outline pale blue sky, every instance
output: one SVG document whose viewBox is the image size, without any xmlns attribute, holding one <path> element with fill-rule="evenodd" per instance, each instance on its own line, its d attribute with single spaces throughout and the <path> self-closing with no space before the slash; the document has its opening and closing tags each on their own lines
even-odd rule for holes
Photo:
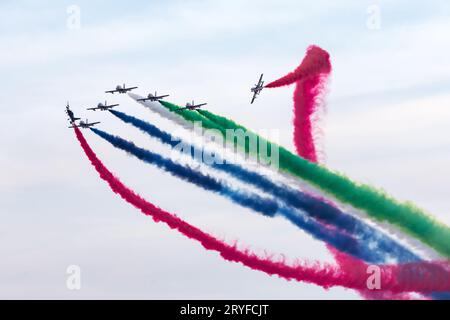
<svg viewBox="0 0 450 320">
<path fill-rule="evenodd" d="M 224 261 L 215 254 L 205 252 L 199 245 L 148 219 L 116 197 L 96 175 L 66 125 L 64 106 L 68 99 L 77 113 L 102 122 L 101 128 L 137 141 L 150 149 L 168 153 L 166 149 L 105 113 L 88 114 L 84 109 L 104 100 L 121 103 L 120 109 L 159 124 L 166 130 L 175 130 L 174 126 L 152 114 L 125 96 L 106 97 L 103 92 L 121 82 L 139 86 L 138 94 L 154 91 L 171 94 L 171 101 L 182 104 L 188 100 L 207 101 L 212 111 L 229 116 L 254 129 L 279 129 L 282 143 L 291 149 L 291 88 L 264 91 L 255 105 L 249 105 L 249 88 L 263 71 L 268 81 L 296 68 L 309 44 L 318 44 L 331 53 L 333 70 L 327 101 L 323 143 L 329 166 L 352 177 L 384 188 L 401 199 L 411 200 L 450 224 L 449 182 L 450 140 L 450 61 L 449 57 L 450 6 L 446 1 L 314 1 L 142 1 L 121 2 L 101 1 L 4 1 L 0 2 L 0 71 L 2 75 L 0 143 L 4 149 L 0 156 L 0 256 L 0 298 L 357 298 L 356 293 L 341 289 L 323 290 L 315 286 L 283 281 Z M 257 250 L 266 249 L 296 257 L 327 260 L 331 259 L 323 245 L 281 220 L 267 220 L 147 166 L 123 154 L 86 132 L 87 138 L 103 160 L 125 182 L 156 204 L 221 237 L 241 240 Z M 82 290 L 76 292 L 65 289 L 66 266 L 77 263 L 82 269 Z M 81 29 L 72 31 L 66 27 L 68 5 L 78 5 L 81 11 Z M 381 29 L 367 29 L 367 8 L 375 3 L 381 9 Z"/>
</svg>

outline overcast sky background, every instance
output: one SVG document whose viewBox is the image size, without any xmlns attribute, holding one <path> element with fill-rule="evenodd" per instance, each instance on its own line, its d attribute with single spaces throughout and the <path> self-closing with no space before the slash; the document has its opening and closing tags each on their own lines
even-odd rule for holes
<svg viewBox="0 0 450 320">
<path fill-rule="evenodd" d="M 1 1 L 0 6 L 0 35 L 1 111 L 0 142 L 3 150 L 0 154 L 0 298 L 144 298 L 159 299 L 182 298 L 351 299 L 359 297 L 353 291 L 341 289 L 324 290 L 316 286 L 286 281 L 222 260 L 218 254 L 206 251 L 198 244 L 149 219 L 114 195 L 90 165 L 67 124 L 64 108 L 67 99 L 76 113 L 101 123 L 100 128 L 136 141 L 147 148 L 169 154 L 167 149 L 106 113 L 88 113 L 84 109 L 105 100 L 120 103 L 119 110 L 156 122 L 168 131 L 177 128 L 124 96 L 108 96 L 102 93 L 122 82 L 140 87 L 137 93 L 159 92 L 171 94 L 170 101 L 181 104 L 189 100 L 207 101 L 210 110 L 230 117 L 253 129 L 279 129 L 281 144 L 292 149 L 292 87 L 263 91 L 256 103 L 250 106 L 250 88 L 262 71 L 269 82 L 299 65 L 308 45 L 317 44 L 330 52 L 333 66 L 323 130 L 322 147 L 327 165 L 355 179 L 382 187 L 400 199 L 413 201 L 450 225 L 450 94 L 448 89 L 450 85 L 450 6 L 447 1 L 331 1 L 120 1 L 48 1 Z M 226 240 L 234 239 L 258 251 L 266 249 L 293 257 L 333 261 L 323 245 L 281 219 L 267 219 L 143 164 L 108 145 L 86 130 L 87 139 L 102 160 L 127 184 L 157 205 Z M 82 288 L 78 292 L 66 289 L 66 267 L 77 264 L 82 269 Z M 81 11 L 80 29 L 67 28 L 67 7 L 77 5 Z M 371 29 L 369 9 L 374 4 L 380 9 L 380 29 Z"/>
</svg>

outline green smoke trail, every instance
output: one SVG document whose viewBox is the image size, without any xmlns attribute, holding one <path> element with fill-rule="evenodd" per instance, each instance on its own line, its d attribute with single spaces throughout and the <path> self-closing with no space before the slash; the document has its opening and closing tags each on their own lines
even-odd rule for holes
<svg viewBox="0 0 450 320">
<path fill-rule="evenodd" d="M 213 121 L 209 120 L 208 119 L 197 112 L 186 109 L 177 112 L 177 114 L 181 115 L 183 118 L 191 122 L 202 122 L 202 126 L 205 128 L 212 129 L 216 129 L 220 131 L 222 131 L 222 127 L 220 125 L 216 125 Z M 159 102 L 170 111 L 172 112 L 176 112 L 176 110 L 181 108 L 181 107 L 171 103 L 164 101 L 160 100 Z"/>
<path fill-rule="evenodd" d="M 294 154 L 281 146 L 273 145 L 279 147 L 279 166 L 281 170 L 309 182 L 335 198 L 356 208 L 363 210 L 370 216 L 380 221 L 386 221 L 398 227 L 405 232 L 419 239 L 445 256 L 450 257 L 450 228 L 438 221 L 410 202 L 399 202 L 383 191 L 364 184 L 354 182 L 344 175 L 340 173 L 333 172 L 322 166 L 308 161 Z M 204 128 L 220 130 L 226 140 L 226 130 L 244 130 L 249 134 L 257 137 L 261 142 L 266 140 L 244 127 L 226 118 L 204 110 L 178 112 L 186 121 L 201 121 Z M 162 105 L 171 111 L 178 109 L 176 105 L 161 100 Z M 246 139 L 245 145 L 238 145 L 246 154 L 251 151 Z M 237 143 L 236 140 L 230 143 Z"/>
<path fill-rule="evenodd" d="M 270 160 L 272 143 L 248 130 L 244 127 L 238 125 L 230 120 L 213 114 L 205 110 L 199 110 L 193 111 L 185 109 L 177 112 L 175 111 L 181 107 L 169 102 L 160 100 L 159 102 L 171 112 L 175 112 L 181 116 L 186 120 L 190 122 L 201 122 L 203 128 L 210 129 L 214 129 L 219 131 L 225 139 L 233 139 L 233 141 L 228 141 L 235 147 L 243 148 L 243 149 L 247 155 L 253 151 L 255 152 L 254 156 L 258 157 L 259 160 L 265 163 L 270 163 Z M 248 135 L 242 140 L 235 136 L 231 137 L 227 135 L 227 129 L 231 129 L 233 133 L 239 130 Z M 255 140 L 260 142 L 254 146 L 254 150 L 252 148 L 253 144 L 250 142 Z M 260 152 L 261 145 L 264 145 L 266 149 L 264 153 Z M 229 126 L 228 127 L 227 122 L 234 124 Z"/>
</svg>

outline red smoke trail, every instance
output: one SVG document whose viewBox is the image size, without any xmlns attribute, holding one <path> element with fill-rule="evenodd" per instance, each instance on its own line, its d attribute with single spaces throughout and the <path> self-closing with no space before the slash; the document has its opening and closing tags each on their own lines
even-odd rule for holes
<svg viewBox="0 0 450 320">
<path fill-rule="evenodd" d="M 336 262 L 342 270 L 349 272 L 353 272 L 355 267 L 360 269 L 365 267 L 365 263 L 362 261 L 344 253 L 337 250 L 331 246 L 327 245 L 328 250 L 332 253 Z M 393 293 L 389 291 L 370 290 L 366 289 L 364 290 L 358 290 L 358 292 L 364 299 L 373 300 L 412 300 L 413 298 L 410 293 Z"/>
<path fill-rule="evenodd" d="M 292 72 L 281 78 L 266 85 L 267 88 L 274 88 L 289 85 L 296 82 L 296 88 L 294 92 L 294 143 L 298 154 L 304 158 L 317 163 L 317 152 L 314 139 L 314 132 L 313 128 L 314 116 L 317 115 L 317 110 L 320 105 L 320 98 L 325 88 L 326 81 L 330 75 L 331 69 L 330 56 L 326 51 L 317 46 L 312 45 L 308 49 L 306 55 L 299 67 Z"/>
<path fill-rule="evenodd" d="M 330 55 L 326 51 L 315 45 L 312 45 L 308 47 L 306 55 L 300 65 L 296 69 L 285 76 L 266 85 L 266 87 L 271 88 L 279 87 L 289 85 L 303 79 L 310 78 L 311 76 L 315 76 L 319 74 L 329 74 L 331 71 Z"/>
<path fill-rule="evenodd" d="M 329 53 L 319 47 L 313 45 L 309 47 L 305 57 L 297 69 L 283 77 L 266 85 L 269 88 L 284 86 L 296 83 L 294 94 L 294 143 L 298 154 L 303 157 L 313 162 L 318 162 L 317 155 L 317 149 L 315 144 L 314 133 L 319 128 L 314 128 L 314 115 L 318 110 L 320 103 L 319 99 L 322 93 L 325 89 L 325 85 L 332 68 Z M 331 247 L 327 246 L 338 264 L 343 270 L 352 270 L 355 265 L 358 261 Z M 410 299 L 408 294 L 393 295 L 387 292 L 380 294 L 374 293 L 371 291 L 364 290 L 359 292 L 364 298 L 381 299 Z"/>
<path fill-rule="evenodd" d="M 261 271 L 271 275 L 277 275 L 285 279 L 309 282 L 328 288 L 334 286 L 341 286 L 361 290 L 366 288 L 367 269 L 363 263 L 353 268 L 352 272 L 343 272 L 338 267 L 327 264 L 313 263 L 314 264 L 301 263 L 291 266 L 282 262 L 260 257 L 248 250 L 240 250 L 235 246 L 229 245 L 189 224 L 175 215 L 165 211 L 148 202 L 126 186 L 106 168 L 93 151 L 78 128 L 74 128 L 77 139 L 88 158 L 102 179 L 107 182 L 111 189 L 129 203 L 146 215 L 151 216 L 155 222 L 163 222 L 187 237 L 198 241 L 205 249 L 216 251 L 226 260 L 234 262 L 239 262 L 252 269 Z M 411 264 L 404 266 L 385 266 L 381 269 L 382 289 L 402 292 L 405 288 L 409 291 L 450 291 L 450 278 L 448 274 L 448 269 L 444 271 L 434 265 L 424 264 Z M 416 273 L 419 279 L 415 278 Z"/>
<path fill-rule="evenodd" d="M 313 162 L 318 163 L 317 154 L 314 137 L 314 131 L 312 119 L 313 114 L 317 111 L 319 104 L 317 100 L 319 95 L 324 89 L 325 82 L 331 71 L 330 55 L 324 50 L 319 47 L 313 45 L 308 48 L 306 55 L 300 65 L 294 71 L 283 77 L 266 85 L 269 88 L 284 86 L 296 83 L 296 87 L 294 93 L 294 144 L 296 147 L 297 154 Z M 343 270 L 352 270 L 353 266 L 359 262 L 342 253 L 330 246 L 327 246 L 329 251 L 333 254 L 335 260 Z M 371 294 L 361 290 L 360 294 L 370 298 Z"/>
</svg>

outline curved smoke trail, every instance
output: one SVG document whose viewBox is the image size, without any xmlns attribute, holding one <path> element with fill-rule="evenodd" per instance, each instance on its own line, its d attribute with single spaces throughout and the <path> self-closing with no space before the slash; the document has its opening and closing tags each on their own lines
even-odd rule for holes
<svg viewBox="0 0 450 320">
<path fill-rule="evenodd" d="M 296 86 L 293 97 L 294 105 L 293 115 L 294 133 L 293 141 L 298 155 L 312 162 L 318 163 L 315 134 L 318 124 L 317 110 L 321 104 L 319 98 L 325 89 L 325 83 L 330 74 L 331 70 L 330 56 L 326 51 L 316 46 L 310 46 L 307 51 L 306 55 L 296 70 L 281 78 L 266 85 L 267 88 L 274 88 L 289 85 L 295 82 Z M 341 268 L 342 268 L 350 271 L 355 262 L 344 254 L 338 251 L 332 247 L 328 246 L 330 251 Z M 410 294 L 402 294 L 397 296 L 389 293 L 385 293 L 381 295 L 368 291 L 360 291 L 361 296 L 370 299 L 410 299 Z"/>
<path fill-rule="evenodd" d="M 181 124 L 185 124 L 187 122 L 185 121 L 176 121 L 180 124 L 181 122 Z M 174 118 L 178 120 L 181 117 L 175 116 Z M 304 138 L 302 139 L 300 140 L 302 141 L 309 140 Z M 297 145 L 296 143 L 297 149 L 299 149 L 298 143 Z M 294 121 L 294 124 L 297 124 L 298 127 L 298 123 Z M 315 160 L 310 157 L 309 158 L 311 160 Z M 314 88 L 314 86 L 311 87 Z M 311 101 L 311 99 L 308 100 Z M 297 135 L 296 135 L 297 137 L 299 136 Z M 294 79 L 293 81 L 295 81 Z M 299 132 L 301 132 L 300 130 Z"/>
<path fill-rule="evenodd" d="M 177 106 L 169 104 L 169 107 L 165 107 L 157 102 L 139 102 L 144 106 L 163 117 L 168 119 L 181 126 L 187 129 L 193 129 L 192 121 L 201 121 L 201 119 L 205 119 L 205 117 L 195 112 L 188 111 L 177 113 L 169 111 L 172 110 L 176 110 Z M 305 182 L 300 178 L 298 176 L 286 174 L 287 171 L 272 170 L 278 177 L 282 177 L 288 180 L 289 184 L 295 185 L 313 194 L 315 194 L 322 198 L 328 198 L 329 194 Z M 384 225 L 384 228 L 389 228 L 391 233 L 395 235 L 399 240 L 410 243 L 415 247 L 420 247 L 421 251 L 427 252 L 427 255 L 436 259 L 440 259 L 434 251 L 415 238 L 411 237 L 399 232 L 399 229 L 392 228 L 388 225 Z M 360 210 L 355 208 L 348 204 L 340 203 L 340 207 L 344 207 L 350 213 L 361 218 L 365 218 L 367 214 L 363 214 Z M 139 95 L 129 94 L 130 97 L 136 101 L 141 98 Z M 218 123 L 215 125 L 221 125 L 220 119 L 226 119 L 223 117 L 215 116 Z M 198 111 L 208 115 L 212 113 L 205 110 Z M 208 124 L 210 121 L 208 118 L 208 122 L 202 122 Z M 243 132 L 245 128 L 241 127 Z M 270 149 L 270 143 L 267 148 Z M 248 154 L 249 150 L 247 150 L 246 154 Z M 335 200 L 337 198 L 331 197 Z"/>
<path fill-rule="evenodd" d="M 205 249 L 216 251 L 226 260 L 240 263 L 252 269 L 261 271 L 269 275 L 277 275 L 283 279 L 302 281 L 316 284 L 326 288 L 334 286 L 341 286 L 352 289 L 363 290 L 367 289 L 367 266 L 363 264 L 356 265 L 352 272 L 344 272 L 337 267 L 327 264 L 314 263 L 313 265 L 298 262 L 294 265 L 288 265 L 282 262 L 272 260 L 268 258 L 262 258 L 247 250 L 243 251 L 234 246 L 229 245 L 193 226 L 178 217 L 159 208 L 145 200 L 127 187 L 106 168 L 93 151 L 78 128 L 73 129 L 84 152 L 102 180 L 107 182 L 112 191 L 146 215 L 151 216 L 155 222 L 162 222 L 189 238 L 198 241 Z M 381 288 L 385 291 L 399 292 L 410 291 L 426 292 L 435 291 L 450 291 L 449 264 L 439 263 L 440 268 L 436 271 L 436 264 L 426 263 L 415 263 L 403 265 L 391 266 L 381 266 L 380 270 Z M 440 271 L 446 266 L 446 273 Z"/>
<path fill-rule="evenodd" d="M 269 142 L 265 139 L 228 119 L 204 110 L 198 112 L 188 111 L 178 112 L 180 116 L 189 121 L 202 121 L 202 117 L 206 117 L 208 121 L 202 122 L 204 127 L 208 129 L 218 129 L 226 140 L 226 130 L 242 130 L 268 146 L 276 146 L 279 150 L 279 161 L 280 169 L 284 170 L 295 176 L 308 182 L 317 187 L 336 200 L 362 210 L 371 217 L 382 222 L 386 221 L 397 227 L 404 232 L 420 240 L 445 256 L 450 258 L 450 228 L 414 205 L 410 202 L 399 202 L 383 191 L 368 185 L 354 182 L 341 173 L 334 172 L 325 167 L 306 160 L 294 154 L 285 148 Z M 180 107 L 165 101 L 160 101 L 161 105 L 173 112 Z M 244 146 L 238 145 L 247 153 L 252 151 L 247 142 Z M 257 152 L 260 158 L 266 155 Z M 210 127 L 211 120 L 215 124 Z M 236 140 L 230 142 L 236 144 Z"/>
<path fill-rule="evenodd" d="M 147 150 L 137 147 L 131 142 L 97 129 L 91 129 L 91 130 L 114 146 L 125 151 L 143 161 L 157 166 L 179 177 L 207 190 L 211 190 L 211 186 L 216 186 L 215 191 L 222 195 L 227 197 L 237 204 L 251 209 L 264 215 L 271 217 L 276 213 L 286 218 L 292 223 L 312 235 L 313 237 L 326 242 L 335 248 L 343 252 L 354 256 L 370 263 L 381 263 L 385 262 L 386 256 L 378 251 L 375 245 L 370 250 L 360 243 L 365 243 L 365 241 L 358 241 L 354 238 L 336 230 L 325 227 L 321 224 L 311 220 L 300 214 L 295 214 L 292 210 L 282 206 L 278 206 L 277 203 L 271 200 L 262 198 L 255 194 L 248 192 L 243 192 L 239 190 L 235 190 L 223 183 L 191 168 L 182 166 Z M 410 257 L 416 261 L 419 259 L 410 254 L 409 259 Z M 403 249 L 402 256 L 407 256 Z M 390 244 L 394 246 L 396 244 L 388 243 L 387 249 Z M 368 244 L 371 248 L 372 243 Z M 386 243 L 382 243 L 386 247 Z"/>
<path fill-rule="evenodd" d="M 296 83 L 293 99 L 294 101 L 294 121 L 294 143 L 298 155 L 313 162 L 317 162 L 317 154 L 313 122 L 319 120 L 314 116 L 320 104 L 320 97 L 324 91 L 326 82 L 330 74 L 331 70 L 330 56 L 326 51 L 317 46 L 312 45 L 308 49 L 305 57 L 300 64 L 294 71 L 283 77 L 266 85 L 267 88 L 275 88 Z"/>
<path fill-rule="evenodd" d="M 373 211 L 367 212 L 367 208 L 365 211 L 370 216 L 382 221 L 387 220 L 409 234 L 417 238 L 447 257 L 450 250 L 450 245 L 444 240 L 450 237 L 449 228 L 432 217 L 427 215 L 422 211 L 411 203 L 400 203 L 385 193 L 369 186 L 355 183 L 343 175 L 338 174 L 336 178 L 342 178 L 341 182 L 345 179 L 356 189 L 363 189 L 353 195 L 356 197 L 361 194 L 368 196 L 375 206 L 366 206 L 371 209 L 378 207 L 387 211 L 383 214 L 373 215 Z M 248 130 L 244 127 L 236 124 L 232 121 L 224 117 L 217 116 L 206 110 L 200 110 L 201 115 L 205 117 L 210 121 L 215 121 L 215 125 L 221 125 L 228 129 L 238 129 L 246 131 Z M 433 298 L 440 299 L 449 299 L 449 293 L 446 292 L 441 294 L 433 293 Z M 282 166 L 282 162 L 281 158 L 284 153 L 280 149 L 280 167 Z M 376 198 L 386 203 L 378 204 Z M 334 256 L 338 258 L 343 255 L 337 255 L 334 251 Z M 337 263 L 346 263 L 344 259 Z M 350 267 L 351 270 L 351 265 L 343 265 L 343 267 Z M 327 170 L 326 168 L 316 165 L 320 168 Z M 390 217 L 389 214 L 394 214 L 394 217 Z M 260 137 L 258 135 L 258 139 L 265 139 Z M 327 172 L 333 174 L 333 172 L 329 171 Z M 249 152 L 250 148 L 245 151 Z M 361 199 L 355 198 L 356 201 Z M 354 206 L 353 202 L 349 203 Z M 336 189 L 340 189 L 341 185 Z M 407 220 L 412 218 L 412 221 Z M 425 237 L 430 236 L 430 238 Z"/>
<path fill-rule="evenodd" d="M 163 117 L 168 119 L 188 130 L 193 128 L 193 124 L 192 121 L 199 121 L 202 123 L 201 119 L 206 119 L 204 116 L 196 112 L 192 112 L 188 110 L 183 112 L 173 112 L 169 110 L 176 110 L 177 106 L 169 104 L 169 107 L 164 107 L 161 103 L 155 102 L 139 102 L 138 100 L 141 96 L 134 94 L 129 94 L 130 97 L 144 106 Z M 289 171 L 272 170 L 276 177 L 282 177 L 287 180 L 288 183 L 297 186 L 311 194 L 315 194 L 320 198 L 330 198 L 329 194 L 314 186 L 305 182 L 297 176 L 285 173 Z M 425 245 L 414 237 L 402 233 L 397 229 L 390 227 L 390 225 L 384 225 L 383 228 L 388 228 L 391 234 L 394 234 L 398 241 L 410 243 L 414 248 L 420 248 L 420 251 L 426 252 L 428 256 L 435 260 L 442 259 L 430 247 Z M 348 204 L 340 203 L 340 207 L 345 208 L 346 211 L 362 219 L 366 219 L 366 214 Z M 215 116 L 218 123 L 214 124 L 214 126 L 221 125 L 220 119 L 226 119 L 223 117 Z M 205 110 L 198 111 L 208 115 L 212 113 Z M 207 119 L 207 122 L 202 122 L 208 124 L 212 121 Z M 335 197 L 331 197 L 335 201 Z M 244 154 L 248 154 L 249 150 L 248 151 Z M 190 119 L 188 121 L 188 115 Z"/>
<path fill-rule="evenodd" d="M 399 263 L 409 262 L 421 260 L 420 258 L 410 251 L 401 246 L 388 236 L 377 230 L 365 224 L 356 218 L 347 214 L 336 207 L 329 204 L 303 192 L 298 191 L 288 186 L 280 186 L 261 174 L 250 171 L 239 165 L 231 163 L 227 163 L 217 155 L 214 163 L 204 162 L 207 165 L 213 168 L 224 172 L 246 183 L 254 186 L 264 192 L 279 198 L 287 204 L 303 211 L 322 222 L 344 231 L 348 232 L 360 240 L 369 243 L 377 243 L 380 251 L 384 253 L 384 258 L 382 262 L 386 262 L 394 257 L 398 258 Z M 167 132 L 161 130 L 155 126 L 142 120 L 119 111 L 111 110 L 110 112 L 121 120 L 134 126 L 150 136 L 172 147 L 182 144 L 186 149 L 190 150 L 190 155 L 193 159 L 195 154 L 201 154 L 203 150 L 192 144 L 183 140 L 179 140 Z"/>
<path fill-rule="evenodd" d="M 244 182 L 252 185 L 267 193 L 271 194 L 285 201 L 290 205 L 306 212 L 311 216 L 340 229 L 343 229 L 357 237 L 361 241 L 365 241 L 369 243 L 378 243 L 378 249 L 374 245 L 370 250 L 378 250 L 383 259 L 379 263 L 385 263 L 391 260 L 395 257 L 398 262 L 402 263 L 414 261 L 420 261 L 421 259 L 410 251 L 404 248 L 396 242 L 377 230 L 366 225 L 362 222 L 350 215 L 348 215 L 329 203 L 321 201 L 316 198 L 293 189 L 287 186 L 281 187 L 258 173 L 249 171 L 239 165 L 228 163 L 216 156 L 216 162 L 210 163 L 205 161 L 205 164 L 234 176 Z M 193 159 L 195 154 L 201 154 L 202 150 L 195 146 L 183 140 L 178 140 L 169 133 L 163 131 L 151 124 L 122 112 L 114 110 L 109 111 L 121 120 L 134 126 L 150 136 L 172 147 L 182 144 L 186 149 L 190 150 L 190 155 Z M 341 268 L 351 270 L 354 264 L 354 259 L 345 256 L 348 254 L 339 252 L 329 244 L 328 246 L 336 260 L 340 264 Z M 405 293 L 398 296 L 386 293 L 373 295 L 371 291 L 364 291 L 360 293 L 365 297 L 380 299 L 408 299 L 411 297 Z M 448 298 L 448 296 L 434 294 L 433 298 Z"/>
<path fill-rule="evenodd" d="M 237 190 L 231 187 L 219 180 L 206 175 L 192 168 L 176 163 L 169 159 L 139 147 L 131 142 L 110 134 L 98 129 L 91 128 L 92 131 L 100 137 L 112 144 L 113 146 L 126 152 L 147 163 L 154 165 L 177 177 L 194 184 L 206 190 L 215 192 L 230 199 L 235 203 L 245 207 L 249 208 L 266 216 L 271 217 L 277 214 L 287 219 L 296 226 L 310 234 L 315 238 L 326 242 L 338 249 L 370 263 L 385 263 L 385 254 L 381 250 L 377 250 L 377 244 L 373 243 L 367 244 L 371 247 L 374 246 L 373 251 L 368 248 L 365 241 L 360 241 L 347 233 L 328 227 L 309 218 L 271 199 L 261 197 L 254 193 L 241 190 Z M 409 258 L 410 260 L 417 261 L 416 257 Z M 380 243 L 386 247 L 385 242 Z"/>
<path fill-rule="evenodd" d="M 277 87 L 286 86 L 295 83 L 299 80 L 313 77 L 319 74 L 329 74 L 331 71 L 331 66 L 329 53 L 317 46 L 311 45 L 308 49 L 305 57 L 299 66 L 292 72 L 283 77 L 268 84 L 264 87 L 273 88 Z"/>
</svg>

